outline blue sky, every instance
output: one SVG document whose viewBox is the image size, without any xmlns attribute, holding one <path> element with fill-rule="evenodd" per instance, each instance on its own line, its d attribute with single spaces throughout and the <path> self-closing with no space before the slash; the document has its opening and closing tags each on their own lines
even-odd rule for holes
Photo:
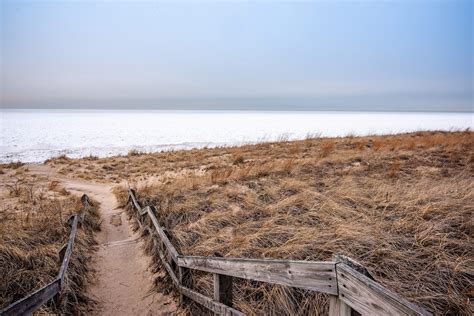
<svg viewBox="0 0 474 316">
<path fill-rule="evenodd" d="M 283 108 L 330 106 L 336 108 L 370 105 L 377 109 L 400 107 L 404 109 L 431 107 L 448 110 L 472 110 L 473 90 L 473 1 L 451 1 L 275 2 L 267 1 L 245 2 L 234 1 L 226 2 L 131 2 L 1 1 L 1 79 L 2 107 L 62 106 L 66 107 L 107 105 L 138 106 L 142 103 L 151 106 L 182 105 L 187 103 L 189 108 L 212 104 L 219 108 L 279 105 Z"/>
</svg>

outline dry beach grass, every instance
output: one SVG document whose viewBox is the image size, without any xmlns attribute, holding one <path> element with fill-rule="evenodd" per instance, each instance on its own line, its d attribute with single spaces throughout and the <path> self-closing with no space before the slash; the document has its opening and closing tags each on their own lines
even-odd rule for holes
<svg viewBox="0 0 474 316">
<path fill-rule="evenodd" d="M 72 196 L 53 181 L 48 183 L 46 179 L 40 179 L 35 175 L 30 175 L 27 167 L 8 164 L 2 166 L 2 187 L 0 191 L 2 199 L 2 208 L 0 214 L 0 306 L 5 306 L 21 298 L 52 281 L 58 273 L 60 264 L 58 260 L 58 251 L 67 241 L 70 229 L 66 221 L 70 215 L 78 212 L 82 205 L 78 197 Z M 97 213 L 97 204 L 88 210 L 82 228 L 78 230 L 68 271 L 66 287 L 61 301 L 51 302 L 41 308 L 39 312 L 48 313 L 75 314 L 87 312 L 93 305 L 93 300 L 86 296 L 84 290 L 90 274 L 90 258 L 95 245 L 94 232 L 99 229 L 99 217 Z"/>
<path fill-rule="evenodd" d="M 345 254 L 364 264 L 380 283 L 413 302 L 420 304 L 436 314 L 472 314 L 474 250 L 472 242 L 474 199 L 474 134 L 469 131 L 457 132 L 426 132 L 381 136 L 330 138 L 310 138 L 299 141 L 285 141 L 233 147 L 144 154 L 134 152 L 127 156 L 98 159 L 90 157 L 73 161 L 65 157 L 50 160 L 48 164 L 61 172 L 80 178 L 117 183 L 126 180 L 137 189 L 142 205 L 156 205 L 161 223 L 167 229 L 172 241 L 181 253 L 192 255 L 222 255 L 228 257 L 263 258 L 283 258 L 305 260 L 329 260 L 335 252 Z M 236 308 L 251 314 L 319 314 L 327 311 L 327 297 L 313 293 L 241 280 L 234 288 Z M 212 296 L 212 277 L 206 274 L 194 274 L 194 285 L 199 291 Z M 126 201 L 126 191 L 118 185 L 115 193 L 122 202 Z"/>
</svg>

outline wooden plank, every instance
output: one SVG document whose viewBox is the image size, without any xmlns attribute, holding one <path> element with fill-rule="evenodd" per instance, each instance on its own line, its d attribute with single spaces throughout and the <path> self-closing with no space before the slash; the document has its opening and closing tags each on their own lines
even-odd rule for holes
<svg viewBox="0 0 474 316">
<path fill-rule="evenodd" d="M 430 313 L 416 305 L 407 301 L 366 276 L 360 273 L 343 263 L 338 263 L 336 267 L 339 293 L 339 298 L 355 310 L 363 315 L 431 315 Z"/>
<path fill-rule="evenodd" d="M 137 210 L 141 210 L 141 208 L 135 196 L 135 194 L 133 190 L 129 189 L 129 195 L 131 199 L 133 204 Z"/>
<path fill-rule="evenodd" d="M 179 287 L 180 283 L 177 277 L 176 276 L 174 271 L 168 263 L 163 253 L 158 249 L 157 250 L 161 261 L 171 278 L 174 284 L 177 288 Z"/>
<path fill-rule="evenodd" d="M 222 275 L 218 274 L 214 274 L 214 300 L 218 302 L 222 303 L 230 307 L 234 306 L 233 305 L 233 294 L 232 289 L 233 277 L 231 276 Z"/>
<path fill-rule="evenodd" d="M 136 220 L 139 225 L 139 228 L 142 229 L 143 227 L 143 225 L 139 217 L 137 215 Z"/>
<path fill-rule="evenodd" d="M 77 230 L 78 220 L 79 219 L 78 215 L 74 215 L 74 218 L 71 226 L 71 230 L 68 241 L 66 251 L 65 251 L 58 277 L 60 280 L 60 287 L 62 287 L 64 282 L 65 274 L 67 270 L 70 259 Z"/>
<path fill-rule="evenodd" d="M 148 213 L 149 206 L 146 206 L 146 207 L 139 210 L 138 211 L 139 215 L 146 215 L 144 214 Z"/>
<path fill-rule="evenodd" d="M 192 286 L 192 282 L 191 273 L 190 269 L 182 267 L 178 267 L 178 269 L 179 285 L 187 288 L 191 288 Z M 184 305 L 185 300 L 183 295 L 180 291 L 180 295 L 179 300 L 180 305 Z"/>
<path fill-rule="evenodd" d="M 179 285 L 179 281 L 170 265 L 167 263 L 163 255 L 160 252 L 160 259 L 161 259 L 164 266 L 171 278 L 174 284 L 178 287 Z"/>
<path fill-rule="evenodd" d="M 337 296 L 331 295 L 329 299 L 329 316 L 351 316 L 351 307 L 348 305 Z"/>
<path fill-rule="evenodd" d="M 178 266 L 241 278 L 288 286 L 301 288 L 331 294 L 337 295 L 337 284 L 335 266 L 334 262 L 297 261 L 289 260 L 267 260 L 208 257 L 180 256 L 178 259 Z"/>
<path fill-rule="evenodd" d="M 340 263 L 340 262 L 345 264 L 354 270 L 355 270 L 371 279 L 375 281 L 375 279 L 372 275 L 367 269 L 367 268 L 357 261 L 349 257 L 342 254 L 335 254 L 334 256 L 333 254 L 333 259 L 336 263 Z"/>
<path fill-rule="evenodd" d="M 81 197 L 81 202 L 83 205 L 82 209 L 81 210 L 79 215 L 80 217 L 79 222 L 80 222 L 82 226 L 82 224 L 84 221 L 86 216 L 86 212 L 88 209 L 90 205 L 89 199 L 87 195 L 85 194 L 84 193 Z"/>
<path fill-rule="evenodd" d="M 159 224 L 155 215 L 154 214 L 155 211 L 153 207 L 148 207 L 148 214 L 153 223 L 154 226 L 160 238 L 164 244 L 166 249 L 170 255 L 173 260 L 177 263 L 179 254 L 171 243 L 164 231 Z"/>
<path fill-rule="evenodd" d="M 217 314 L 224 315 L 243 316 L 245 314 L 233 308 L 227 306 L 221 303 L 215 301 L 209 298 L 202 294 L 195 291 L 189 289 L 184 286 L 180 286 L 180 292 L 184 295 L 205 307 Z"/>
<path fill-rule="evenodd" d="M 55 296 L 60 290 L 60 284 L 61 280 L 58 278 L 53 281 L 47 285 L 36 291 L 24 298 L 13 303 L 0 311 L 0 315 L 4 316 L 23 315 L 27 315 L 31 314 L 35 311 L 42 305 Z"/>
</svg>

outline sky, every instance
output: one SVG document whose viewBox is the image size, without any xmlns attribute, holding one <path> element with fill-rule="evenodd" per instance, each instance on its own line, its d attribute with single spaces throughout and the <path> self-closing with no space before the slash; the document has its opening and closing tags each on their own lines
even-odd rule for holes
<svg viewBox="0 0 474 316">
<path fill-rule="evenodd" d="M 191 2 L 157 1 L 130 2 L 124 1 L 18 1 L 0 0 L 1 105 L 5 108 L 158 108 L 181 109 L 257 109 L 390 110 L 473 111 L 473 1 L 319 1 L 315 2 L 239 1 L 195 1 Z"/>
</svg>

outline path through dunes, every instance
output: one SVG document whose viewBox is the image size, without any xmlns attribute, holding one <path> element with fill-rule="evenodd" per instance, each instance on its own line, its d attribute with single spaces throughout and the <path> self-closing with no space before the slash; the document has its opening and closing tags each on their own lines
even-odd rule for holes
<svg viewBox="0 0 474 316">
<path fill-rule="evenodd" d="M 71 179 L 58 177 L 44 165 L 33 165 L 29 168 L 34 172 L 51 174 L 50 178 L 60 181 L 61 185 L 74 194 L 82 195 L 84 193 L 101 203 L 100 211 L 102 219 L 101 230 L 97 236 L 99 246 L 93 266 L 97 271 L 94 282 L 89 286 L 89 294 L 100 303 L 95 313 L 99 315 L 165 315 L 170 314 L 177 310 L 177 305 L 171 296 L 149 291 L 152 286 L 153 276 L 148 269 L 149 259 L 143 252 L 141 248 L 142 242 L 137 234 L 132 232 L 125 211 L 117 207 L 117 202 L 110 190 L 111 186 L 107 184 L 99 184 Z"/>
</svg>

